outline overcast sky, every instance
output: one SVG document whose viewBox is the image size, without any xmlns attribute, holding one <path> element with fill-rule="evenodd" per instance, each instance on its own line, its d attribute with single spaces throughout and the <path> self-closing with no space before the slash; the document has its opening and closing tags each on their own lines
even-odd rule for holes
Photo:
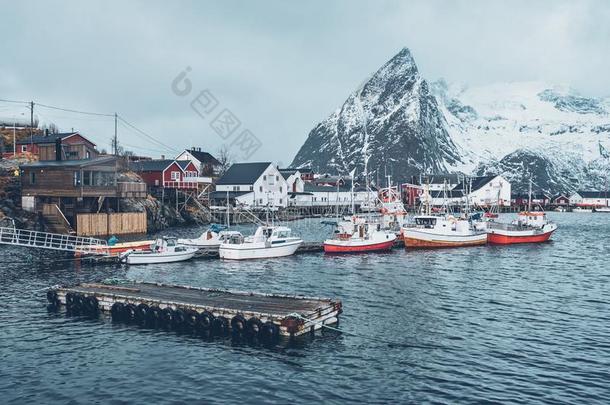
<svg viewBox="0 0 610 405">
<path fill-rule="evenodd" d="M 176 150 L 195 145 L 215 153 L 223 143 L 232 144 L 245 128 L 260 140 L 262 146 L 247 160 L 268 160 L 288 164 L 314 125 L 328 116 L 368 76 L 403 47 L 410 48 L 423 75 L 432 81 L 440 77 L 470 84 L 482 84 L 500 81 L 539 80 L 571 86 L 587 96 L 610 96 L 610 3 L 606 1 L 476 1 L 368 2 L 327 0 L 302 2 L 270 1 L 175 2 L 77 1 L 7 1 L 2 5 L 3 17 L 0 26 L 0 99 L 33 100 L 37 102 L 82 110 L 121 114 L 130 122 Z M 92 138 L 102 148 L 108 148 L 114 129 L 113 119 L 35 108 L 40 120 L 56 122 L 63 131 L 73 128 Z M 128 149 L 155 156 L 173 153 L 160 145 L 153 145 L 123 125 L 119 125 L 119 139 Z M 224 140 L 208 124 L 226 107 L 242 124 Z M 192 110 L 189 103 L 206 88 L 219 104 L 203 119 Z M 188 66 L 191 93 L 180 97 L 172 91 L 172 80 Z M 0 116 L 15 109 L 0 101 Z M 236 159 L 245 153 L 235 143 L 232 148 Z M 200 113 L 204 103 L 199 99 Z"/>
</svg>

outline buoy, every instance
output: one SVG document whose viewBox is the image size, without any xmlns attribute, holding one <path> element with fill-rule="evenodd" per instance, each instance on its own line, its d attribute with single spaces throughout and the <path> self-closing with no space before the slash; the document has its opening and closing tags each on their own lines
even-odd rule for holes
<svg viewBox="0 0 610 405">
<path fill-rule="evenodd" d="M 124 308 L 124 304 L 120 302 L 116 302 L 112 305 L 111 310 L 111 314 L 112 320 L 117 322 L 122 320 L 123 318 Z"/>
<path fill-rule="evenodd" d="M 215 318 L 212 324 L 212 331 L 215 335 L 220 336 L 224 336 L 227 334 L 229 327 L 229 322 L 227 318 L 222 316 L 220 316 Z"/>
</svg>

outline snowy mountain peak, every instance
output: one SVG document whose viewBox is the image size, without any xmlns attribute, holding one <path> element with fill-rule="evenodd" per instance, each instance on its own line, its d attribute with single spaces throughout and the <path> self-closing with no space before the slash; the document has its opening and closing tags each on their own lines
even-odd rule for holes
<svg viewBox="0 0 610 405">
<path fill-rule="evenodd" d="M 395 181 L 404 181 L 422 173 L 459 172 L 470 174 L 502 174 L 515 182 L 512 188 L 519 192 L 521 186 L 527 187 L 529 176 L 533 177 L 535 187 L 542 191 L 570 191 L 577 188 L 600 188 L 610 163 L 599 150 L 610 150 L 610 99 L 586 98 L 568 87 L 539 82 L 497 83 L 475 86 L 447 82 L 441 79 L 430 84 L 421 76 L 411 52 L 404 47 L 376 71 L 364 84 L 354 91 L 334 113 L 314 127 L 292 163 L 296 167 L 308 166 L 320 172 L 348 173 L 355 168 L 361 175 L 366 168 L 373 180 L 387 173 L 392 175 Z"/>
</svg>

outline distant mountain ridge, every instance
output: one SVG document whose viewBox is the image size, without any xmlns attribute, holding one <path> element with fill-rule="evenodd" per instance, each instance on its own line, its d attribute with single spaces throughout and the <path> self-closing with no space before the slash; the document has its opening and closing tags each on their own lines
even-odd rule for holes
<svg viewBox="0 0 610 405">
<path fill-rule="evenodd" d="M 503 83 L 474 87 L 452 84 L 439 80 L 430 84 L 422 77 L 409 50 L 405 48 L 382 66 L 368 81 L 349 96 L 342 106 L 314 128 L 292 162 L 293 167 L 309 166 L 318 171 L 336 174 L 347 173 L 354 169 L 361 175 L 367 161 L 367 170 L 373 179 L 381 177 L 386 173 L 392 174 L 395 181 L 408 181 L 411 176 L 425 173 L 458 172 L 475 175 L 502 174 L 510 179 L 518 192 L 527 182 L 531 175 L 538 190 L 551 192 L 603 187 L 610 160 L 604 156 L 604 150 L 610 150 L 610 100 L 584 97 L 570 89 L 534 82 Z"/>
</svg>

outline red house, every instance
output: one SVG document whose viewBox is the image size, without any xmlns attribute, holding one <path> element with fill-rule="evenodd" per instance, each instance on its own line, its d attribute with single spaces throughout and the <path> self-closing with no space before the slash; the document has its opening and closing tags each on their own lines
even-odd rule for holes
<svg viewBox="0 0 610 405">
<path fill-rule="evenodd" d="M 423 191 L 421 186 L 417 184 L 409 183 L 402 183 L 401 186 L 401 191 L 403 202 L 409 207 L 415 207 L 419 203 L 420 197 Z"/>
<path fill-rule="evenodd" d="M 178 189 L 197 189 L 198 185 L 199 171 L 196 165 L 191 160 L 148 160 L 133 163 L 132 169 L 138 173 L 149 187 L 177 188 Z"/>
</svg>

